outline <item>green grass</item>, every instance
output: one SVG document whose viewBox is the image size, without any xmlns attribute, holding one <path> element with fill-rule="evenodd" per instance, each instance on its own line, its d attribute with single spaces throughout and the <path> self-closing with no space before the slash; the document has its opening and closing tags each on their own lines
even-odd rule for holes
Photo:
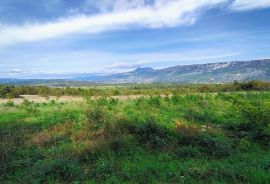
<svg viewBox="0 0 270 184">
<path fill-rule="evenodd" d="M 270 149 L 269 145 L 270 137 L 270 92 L 248 92 L 246 93 L 227 93 L 176 95 L 172 97 L 155 97 L 124 101 L 103 98 L 96 101 L 90 100 L 86 103 L 59 103 L 37 104 L 26 102 L 20 105 L 1 105 L 0 110 L 1 159 L 0 176 L 0 183 L 216 183 L 255 183 L 262 184 L 270 183 Z"/>
</svg>

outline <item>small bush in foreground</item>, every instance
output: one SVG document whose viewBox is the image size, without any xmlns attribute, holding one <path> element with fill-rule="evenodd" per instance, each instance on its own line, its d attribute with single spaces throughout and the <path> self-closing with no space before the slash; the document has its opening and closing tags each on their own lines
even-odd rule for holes
<svg viewBox="0 0 270 184">
<path fill-rule="evenodd" d="M 106 122 L 107 118 L 106 115 L 106 111 L 104 110 L 105 109 L 99 106 L 94 107 L 96 108 L 89 108 L 86 113 L 86 115 L 87 121 L 90 127 L 91 128 L 96 130 L 104 126 Z"/>
<path fill-rule="evenodd" d="M 253 140 L 266 143 L 269 139 L 270 137 L 265 130 L 270 126 L 270 108 L 269 104 L 267 104 L 261 101 L 262 102 L 254 102 L 236 98 L 233 102 L 234 103 L 234 107 L 233 109 L 240 115 L 241 121 L 239 124 L 231 124 L 227 127 L 229 128 L 236 131 L 240 136 L 244 137 L 248 137 Z"/>
<path fill-rule="evenodd" d="M 147 122 L 142 124 L 138 126 L 135 133 L 141 143 L 145 144 L 153 149 L 160 149 L 165 147 L 166 146 L 167 138 L 167 134 L 165 129 L 156 123 L 152 120 L 148 120 Z"/>
</svg>

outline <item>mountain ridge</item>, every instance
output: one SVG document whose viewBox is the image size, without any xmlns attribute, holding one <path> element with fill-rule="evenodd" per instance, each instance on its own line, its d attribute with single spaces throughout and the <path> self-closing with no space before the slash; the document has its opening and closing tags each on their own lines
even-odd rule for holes
<svg viewBox="0 0 270 184">
<path fill-rule="evenodd" d="M 141 67 L 129 72 L 120 73 L 105 75 L 82 74 L 82 76 L 77 76 L 73 78 L 53 79 L 46 80 L 42 79 L 21 79 L 0 79 L 0 83 L 12 83 L 31 84 L 31 80 L 34 83 L 46 83 L 46 81 L 57 81 L 63 83 L 66 81 L 74 81 L 72 82 L 80 81 L 92 83 L 155 83 L 219 83 L 232 82 L 236 80 L 238 81 L 257 80 L 270 80 L 270 59 L 258 59 L 260 60 L 242 61 L 234 61 L 214 63 L 201 64 L 183 65 L 174 66 L 166 68 L 160 69 L 155 69 L 148 67 Z"/>
<path fill-rule="evenodd" d="M 241 81 L 258 79 L 259 80 L 270 80 L 270 59 L 261 59 L 263 60 L 239 61 L 235 61 L 215 63 L 199 64 L 190 65 L 176 66 L 160 69 L 155 70 L 151 68 L 141 68 L 128 72 L 103 76 L 102 76 L 95 82 L 125 83 L 134 83 L 161 82 L 167 83 L 171 82 L 188 83 L 213 82 L 231 82 L 235 80 Z"/>
</svg>

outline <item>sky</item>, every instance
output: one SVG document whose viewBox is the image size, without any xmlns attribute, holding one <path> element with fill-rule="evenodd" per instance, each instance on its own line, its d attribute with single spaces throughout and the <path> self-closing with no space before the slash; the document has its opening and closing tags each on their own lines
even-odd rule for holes
<svg viewBox="0 0 270 184">
<path fill-rule="evenodd" d="M 214 62 L 237 61 L 270 58 L 270 0 L 75 0 L 0 0 L 0 78 L 54 78 L 69 77 L 86 74 L 106 74 L 130 71 L 140 67 L 151 67 L 156 69 L 179 65 L 201 64 Z"/>
</svg>

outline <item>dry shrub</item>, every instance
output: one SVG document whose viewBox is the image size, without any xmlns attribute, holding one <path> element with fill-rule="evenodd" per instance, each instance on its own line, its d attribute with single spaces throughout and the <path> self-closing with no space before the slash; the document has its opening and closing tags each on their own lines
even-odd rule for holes
<svg viewBox="0 0 270 184">
<path fill-rule="evenodd" d="M 72 142 L 75 143 L 82 142 L 92 138 L 93 136 L 93 135 L 90 131 L 82 130 L 78 130 L 80 131 L 75 132 L 71 137 Z"/>
<path fill-rule="evenodd" d="M 72 125 L 71 123 L 67 121 L 68 122 L 61 123 L 63 124 L 58 124 L 49 128 L 48 131 L 49 132 L 53 135 L 58 134 L 70 136 L 72 133 Z"/>
<path fill-rule="evenodd" d="M 89 156 L 101 149 L 107 144 L 106 138 L 104 136 L 100 135 L 99 136 L 89 133 L 89 134 L 85 132 L 81 131 L 76 132 L 76 136 L 72 137 L 73 144 L 75 148 L 73 151 L 82 159 L 88 155 Z"/>
<path fill-rule="evenodd" d="M 225 135 L 213 133 L 212 129 L 213 128 L 205 125 L 203 128 L 192 125 L 188 125 L 184 123 L 178 122 L 176 124 L 176 130 L 178 133 L 178 144 L 179 146 L 183 146 L 200 147 L 200 150 L 205 154 L 211 156 L 219 157 L 223 157 L 231 155 L 232 152 L 233 154 L 233 148 L 234 146 L 232 141 L 224 136 Z M 201 131 L 204 130 L 206 131 Z"/>
<path fill-rule="evenodd" d="M 201 129 L 198 127 L 197 126 L 188 124 L 185 120 L 177 120 L 175 124 L 175 129 L 177 133 L 179 133 L 184 136 L 197 136 L 201 134 Z"/>
<path fill-rule="evenodd" d="M 212 134 L 218 134 L 218 133 L 222 134 L 222 132 L 220 128 L 220 126 L 204 125 L 198 126 L 189 124 L 186 120 L 176 120 L 175 126 L 176 132 L 180 133 L 184 135 L 193 135 L 195 136 L 201 134 L 202 132 L 206 132 Z"/>
<path fill-rule="evenodd" d="M 51 143 L 53 137 L 52 136 L 49 132 L 40 132 L 36 134 L 35 134 L 30 141 L 30 143 L 38 146 L 44 146 L 50 143 Z"/>
<path fill-rule="evenodd" d="M 76 132 L 71 136 L 71 140 L 74 145 L 78 145 L 78 144 L 82 147 L 76 151 L 78 154 L 84 152 L 97 150 L 99 148 L 103 146 L 107 143 L 106 140 L 106 134 L 104 130 L 102 129 L 98 130 L 100 131 L 94 132 L 96 131 L 83 130 L 79 130 Z"/>
<path fill-rule="evenodd" d="M 176 124 L 176 129 L 175 127 L 176 133 L 177 133 L 179 138 L 178 143 L 179 145 L 183 146 L 198 145 L 202 137 L 202 132 L 200 128 L 193 125 L 189 125 L 186 123 L 182 121 L 177 121 Z"/>
<path fill-rule="evenodd" d="M 39 132 L 33 135 L 29 142 L 31 144 L 33 144 L 39 146 L 45 146 L 49 144 L 53 143 L 54 139 L 54 138 L 56 135 L 61 136 L 71 136 L 72 132 L 72 124 L 69 122 L 64 122 L 66 123 L 56 125 L 51 127 L 48 129 L 41 132 Z"/>
</svg>

